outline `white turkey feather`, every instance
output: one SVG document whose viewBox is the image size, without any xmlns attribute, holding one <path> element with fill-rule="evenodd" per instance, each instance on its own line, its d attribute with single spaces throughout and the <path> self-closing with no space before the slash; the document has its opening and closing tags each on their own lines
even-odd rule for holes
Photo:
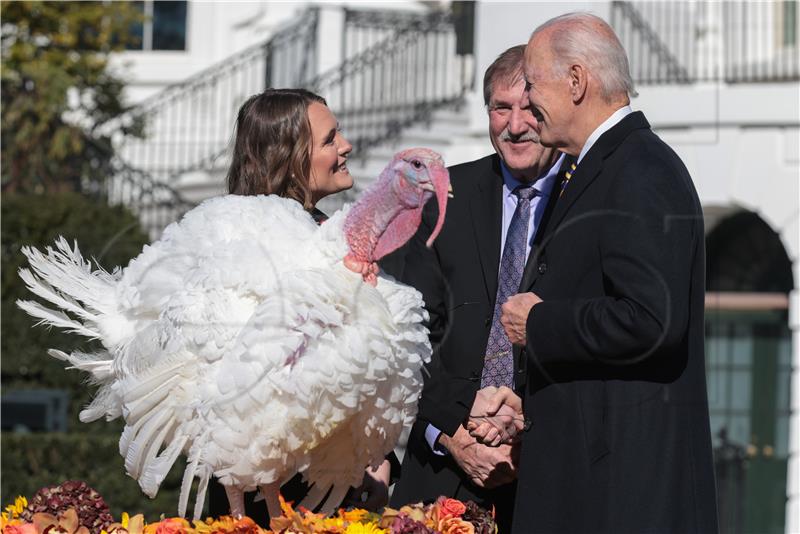
<svg viewBox="0 0 800 534">
<path fill-rule="evenodd" d="M 88 372 L 102 385 L 92 404 L 82 412 L 81 420 L 123 415 L 126 424 L 119 443 L 127 472 L 138 481 L 144 492 L 152 497 L 181 452 L 187 457 L 178 510 L 184 515 L 193 478 L 200 478 L 195 516 L 199 515 L 209 478 L 213 474 L 225 485 L 248 490 L 282 481 L 299 471 L 313 487 L 308 500 L 332 487 L 325 507 L 337 505 L 349 487 L 360 484 L 366 466 L 379 464 L 394 447 L 404 426 L 413 421 L 422 384 L 421 365 L 431 356 L 420 293 L 381 274 L 375 288 L 363 282 L 361 276 L 345 268 L 342 261 L 348 251 L 344 230 L 347 206 L 319 227 L 297 202 L 273 196 L 228 196 L 208 200 L 166 229 L 161 239 L 148 247 L 123 270 L 112 274 L 95 269 L 62 239 L 45 254 L 26 249 L 32 270 L 20 273 L 32 292 L 77 318 L 25 301 L 19 305 L 43 322 L 102 340 L 107 350 L 94 354 L 53 352 L 54 356 Z"/>
</svg>

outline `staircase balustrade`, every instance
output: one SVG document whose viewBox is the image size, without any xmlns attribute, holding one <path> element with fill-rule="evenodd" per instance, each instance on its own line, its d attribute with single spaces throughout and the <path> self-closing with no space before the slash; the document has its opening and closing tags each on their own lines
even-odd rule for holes
<svg viewBox="0 0 800 534">
<path fill-rule="evenodd" d="M 800 77 L 800 63 L 798 53 L 798 28 L 800 21 L 796 2 L 772 0 L 760 2 L 715 2 L 707 1 L 685 2 L 663 1 L 646 2 L 612 1 L 611 22 L 628 54 L 634 82 L 642 85 L 723 81 L 727 83 L 743 83 L 797 81 Z"/>
<path fill-rule="evenodd" d="M 146 172 L 132 167 L 115 154 L 110 146 L 100 141 L 94 141 L 94 146 L 108 157 L 104 165 L 104 171 L 110 178 L 104 181 L 85 180 L 81 184 L 81 193 L 112 205 L 124 205 L 137 215 L 141 225 L 151 239 L 156 239 L 167 225 L 181 217 L 184 213 L 193 207 L 192 203 L 188 202 L 177 192 L 168 185 L 156 180 Z"/>
<path fill-rule="evenodd" d="M 175 191 L 186 184 L 179 180 L 193 173 L 198 180 L 219 175 L 227 164 L 236 116 L 239 108 L 247 98 L 269 87 L 308 87 L 323 95 L 346 129 L 346 134 L 354 145 L 354 153 L 363 156 L 366 149 L 399 134 L 403 128 L 429 118 L 433 110 L 460 102 L 472 83 L 471 57 L 456 54 L 453 21 L 449 13 L 343 9 L 343 20 L 339 56 L 343 61 L 325 73 L 318 74 L 318 30 L 321 9 L 310 7 L 289 25 L 266 40 L 222 61 L 182 82 L 170 86 L 106 125 L 110 132 L 121 123 L 142 122 L 145 126 L 145 138 L 126 137 L 116 139 L 115 177 L 109 181 L 107 195 L 110 202 L 124 202 L 139 214 L 153 236 L 158 225 L 168 223 L 191 206 Z"/>
<path fill-rule="evenodd" d="M 125 138 L 117 146 L 118 155 L 133 168 L 145 171 L 155 179 L 165 183 L 186 172 L 211 168 L 228 147 L 238 110 L 247 98 L 269 86 L 286 87 L 306 85 L 316 72 L 316 41 L 317 9 L 310 9 L 294 23 L 265 41 L 236 54 L 180 83 L 172 85 L 137 106 L 126 115 L 123 120 L 142 120 L 146 126 L 146 137 L 141 139 L 132 137 Z"/>
<path fill-rule="evenodd" d="M 394 14 L 347 11 L 345 27 L 367 26 L 372 40 L 370 45 L 335 68 L 319 76 L 309 84 L 327 99 L 329 105 L 343 126 L 345 135 L 354 147 L 354 156 L 363 158 L 369 148 L 394 138 L 410 125 L 428 120 L 434 110 L 461 103 L 465 94 L 472 86 L 472 57 L 456 54 L 456 35 L 450 13 L 437 12 L 421 16 L 407 16 L 398 21 L 391 18 Z M 353 41 L 347 35 L 351 30 L 345 36 L 345 43 Z"/>
</svg>

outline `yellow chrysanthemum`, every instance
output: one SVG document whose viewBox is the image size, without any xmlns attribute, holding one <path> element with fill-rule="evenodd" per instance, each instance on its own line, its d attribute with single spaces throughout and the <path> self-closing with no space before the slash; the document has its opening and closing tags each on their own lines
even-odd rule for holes
<svg viewBox="0 0 800 534">
<path fill-rule="evenodd" d="M 20 516 L 24 509 L 28 506 L 28 502 L 26 497 L 22 496 L 18 496 L 15 500 L 14 504 L 6 505 L 4 516 L 3 516 L 5 520 L 15 519 Z"/>
<path fill-rule="evenodd" d="M 389 534 L 388 530 L 380 528 L 374 523 L 350 523 L 345 531 L 345 534 Z"/>
</svg>

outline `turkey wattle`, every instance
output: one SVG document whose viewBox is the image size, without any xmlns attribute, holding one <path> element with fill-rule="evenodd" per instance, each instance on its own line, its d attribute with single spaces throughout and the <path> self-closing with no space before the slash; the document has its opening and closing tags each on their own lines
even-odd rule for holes
<svg viewBox="0 0 800 534">
<path fill-rule="evenodd" d="M 51 355 L 91 374 L 91 380 L 100 386 L 94 400 L 79 414 L 82 422 L 123 417 L 126 424 L 119 443 L 126 470 L 152 498 L 179 455 L 187 455 L 178 511 L 184 517 L 193 479 L 200 478 L 193 516 L 200 516 L 210 476 L 215 475 L 225 487 L 233 514 L 243 514 L 242 492 L 260 488 L 272 513 L 278 513 L 278 487 L 300 471 L 313 487 L 302 504 L 310 508 L 325 500 L 324 512 L 337 506 L 349 488 L 360 484 L 366 467 L 380 464 L 396 443 L 404 426 L 412 424 L 422 384 L 421 368 L 432 352 L 423 322 L 425 313 L 420 293 L 381 274 L 375 288 L 344 266 L 343 259 L 371 263 L 405 243 L 419 226 L 423 204 L 435 195 L 441 215 L 431 240 L 438 234 L 446 209 L 450 178 L 439 155 L 425 148 L 400 151 L 356 204 L 344 207 L 319 227 L 297 201 L 272 196 L 226 196 L 206 201 L 165 230 L 161 239 L 149 246 L 125 268 L 111 273 L 96 269 L 62 238 L 44 254 L 33 248 L 23 249 L 32 268 L 19 271 L 30 291 L 61 309 L 54 310 L 32 301 L 18 301 L 18 305 L 41 322 L 101 341 L 105 350 L 93 353 L 50 351 Z"/>
</svg>

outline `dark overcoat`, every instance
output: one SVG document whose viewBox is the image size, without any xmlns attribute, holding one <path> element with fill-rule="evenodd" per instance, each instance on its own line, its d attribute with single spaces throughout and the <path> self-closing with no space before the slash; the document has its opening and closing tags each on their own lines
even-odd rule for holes
<svg viewBox="0 0 800 534">
<path fill-rule="evenodd" d="M 513 532 L 520 534 L 547 533 L 711 533 L 717 531 L 716 498 L 706 392 L 704 352 L 704 236 L 701 206 L 690 176 L 678 156 L 652 132 L 643 114 L 635 111 L 602 135 L 584 157 L 556 203 L 541 240 L 526 268 L 521 290 L 534 292 L 543 299 L 527 317 L 527 347 L 521 352 L 527 376 L 523 400 L 526 417 L 532 425 L 523 438 Z"/>
</svg>

